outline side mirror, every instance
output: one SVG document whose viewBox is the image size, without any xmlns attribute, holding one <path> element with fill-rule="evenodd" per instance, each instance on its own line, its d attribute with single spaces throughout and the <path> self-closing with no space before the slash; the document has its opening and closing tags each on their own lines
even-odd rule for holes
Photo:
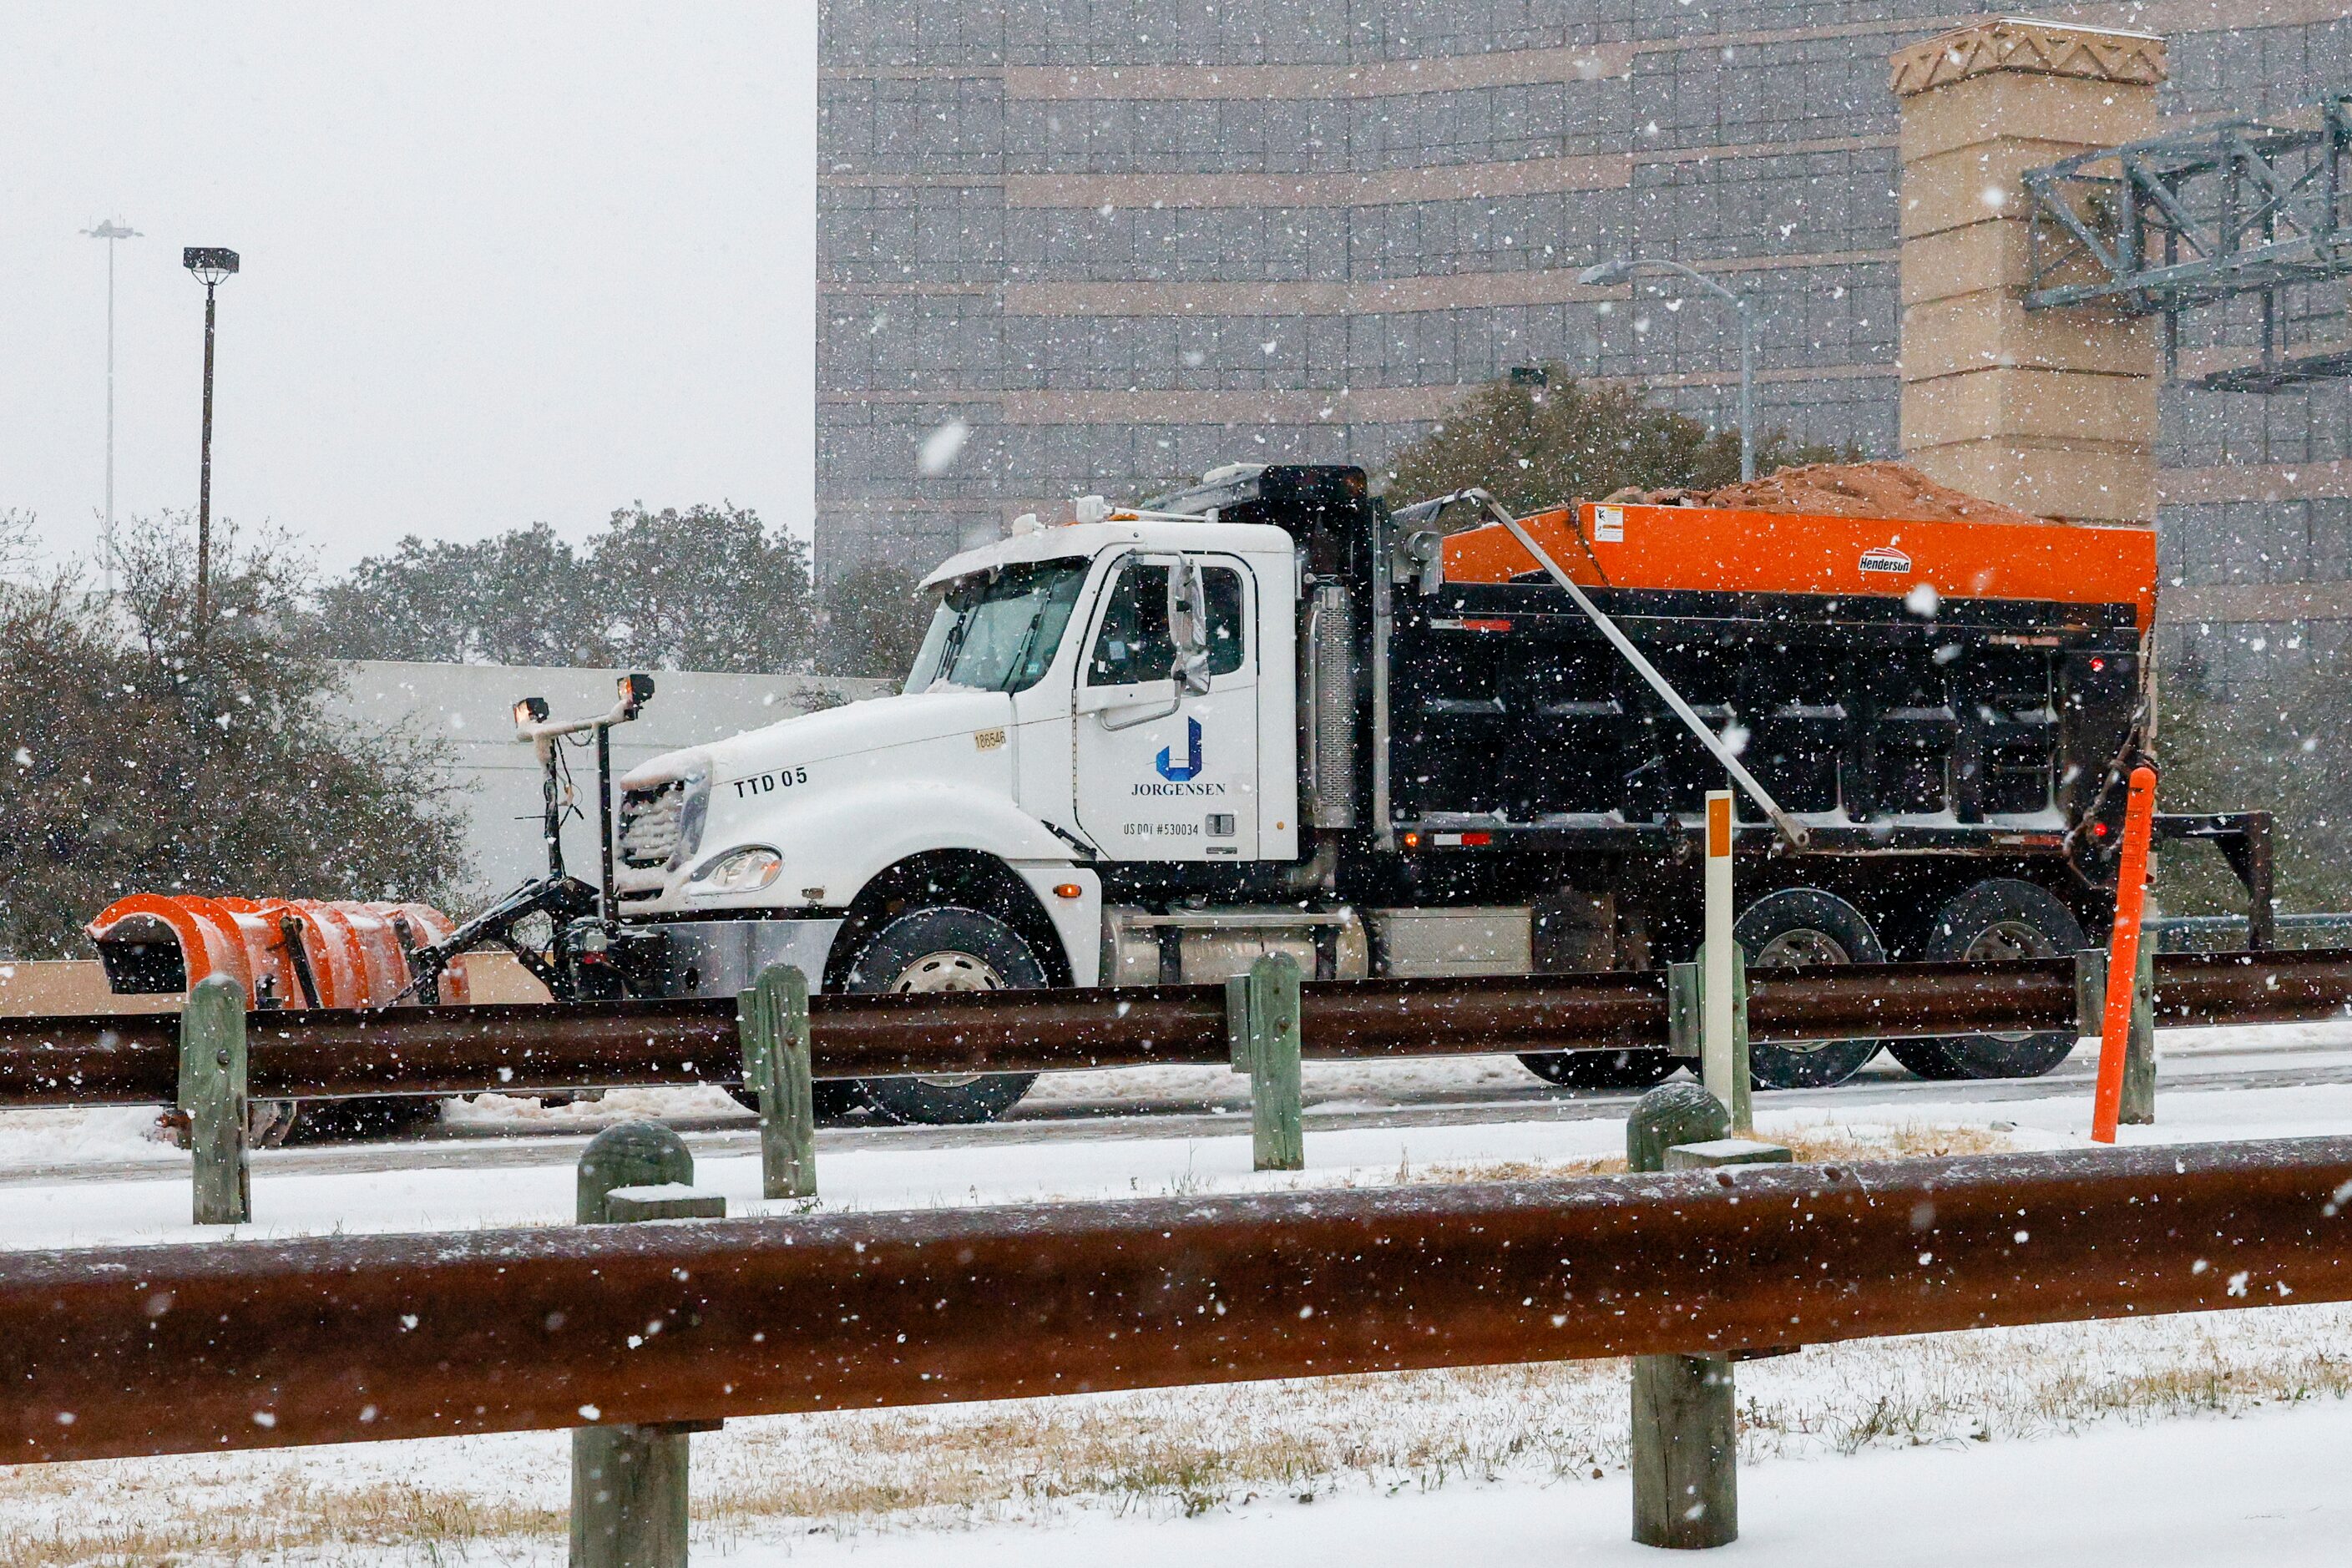
<svg viewBox="0 0 2352 1568">
<path fill-rule="evenodd" d="M 1181 693 L 1198 697 L 1209 693 L 1211 682 L 1208 616 L 1202 574 L 1196 560 L 1181 557 L 1170 579 L 1169 625 L 1174 647 L 1173 675 Z"/>
</svg>

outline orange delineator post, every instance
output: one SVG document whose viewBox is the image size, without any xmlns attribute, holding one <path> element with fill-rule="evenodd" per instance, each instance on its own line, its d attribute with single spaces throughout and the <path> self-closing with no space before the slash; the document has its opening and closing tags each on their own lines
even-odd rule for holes
<svg viewBox="0 0 2352 1568">
<path fill-rule="evenodd" d="M 2120 1111 L 2147 886 L 2157 774 L 2145 764 L 2135 768 L 2130 776 L 2104 1007 L 2101 1051 L 2095 1094 L 2093 1140 L 2106 1143 L 2115 1142 Z"/>
</svg>

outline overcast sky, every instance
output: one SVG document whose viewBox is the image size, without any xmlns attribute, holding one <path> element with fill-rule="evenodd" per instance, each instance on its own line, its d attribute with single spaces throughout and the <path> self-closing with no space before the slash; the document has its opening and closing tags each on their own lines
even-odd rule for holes
<svg viewBox="0 0 2352 1568">
<path fill-rule="evenodd" d="M 203 290 L 179 266 L 184 244 L 236 247 L 245 270 L 221 287 L 215 450 L 215 512 L 290 530 L 333 572 L 413 532 L 462 540 L 541 520 L 577 539 L 620 504 L 731 500 L 806 536 L 810 512 L 815 5 L 806 0 L 671 5 L 71 5 L 0 4 L 0 508 L 36 511 L 46 543 L 60 554 L 89 549 L 104 493 L 105 245 L 79 232 L 112 216 L 145 235 L 118 246 L 116 513 L 121 517 L 195 504 Z"/>
</svg>

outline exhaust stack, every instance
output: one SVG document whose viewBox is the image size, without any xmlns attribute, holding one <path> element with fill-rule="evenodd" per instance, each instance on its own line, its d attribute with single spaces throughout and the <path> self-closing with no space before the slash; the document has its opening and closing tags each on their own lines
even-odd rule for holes
<svg viewBox="0 0 2352 1568">
<path fill-rule="evenodd" d="M 1348 828 L 1356 826 L 1355 777 L 1357 742 L 1352 610 L 1345 585 L 1328 582 L 1314 588 L 1310 600 L 1301 668 L 1304 724 L 1305 805 L 1309 824 L 1318 828 Z"/>
</svg>

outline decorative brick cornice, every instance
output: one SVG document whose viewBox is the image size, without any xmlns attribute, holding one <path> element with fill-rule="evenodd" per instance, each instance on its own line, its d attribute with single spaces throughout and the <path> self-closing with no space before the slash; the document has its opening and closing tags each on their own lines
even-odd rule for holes
<svg viewBox="0 0 2352 1568">
<path fill-rule="evenodd" d="M 2021 18 L 1992 17 L 1897 51 L 1892 58 L 1890 86 L 1895 96 L 1906 97 L 1980 75 L 2006 71 L 2071 77 L 2130 85 L 2152 86 L 2164 81 L 2168 71 L 2165 39 L 2154 35 L 2086 28 Z"/>
</svg>

